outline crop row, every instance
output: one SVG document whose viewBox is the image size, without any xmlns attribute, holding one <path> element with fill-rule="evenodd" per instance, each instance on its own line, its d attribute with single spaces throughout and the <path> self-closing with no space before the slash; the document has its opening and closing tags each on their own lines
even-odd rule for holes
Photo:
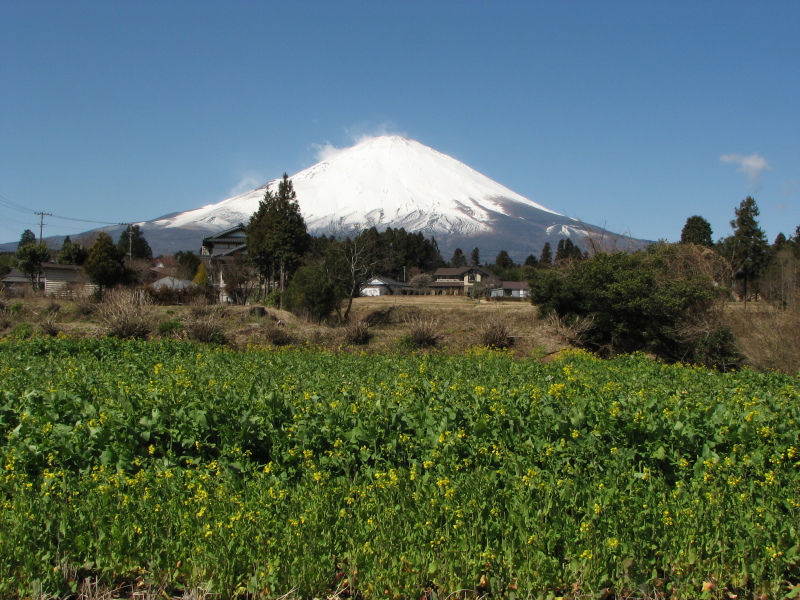
<svg viewBox="0 0 800 600">
<path fill-rule="evenodd" d="M 688 597 L 729 593 L 791 594 L 800 577 L 797 563 L 800 490 L 798 378 L 748 371 L 724 374 L 685 365 L 667 365 L 636 355 L 603 361 L 583 353 L 567 353 L 550 364 L 516 360 L 503 353 L 375 355 L 253 348 L 240 352 L 185 343 L 99 340 L 37 339 L 21 343 L 0 342 L 0 573 L 0 595 L 65 594 L 89 573 L 111 583 L 141 578 L 164 583 L 168 589 L 199 588 L 231 596 L 276 597 L 291 590 L 306 598 L 338 590 L 374 597 L 444 596 L 462 588 L 509 598 L 588 593 L 665 593 Z"/>
</svg>

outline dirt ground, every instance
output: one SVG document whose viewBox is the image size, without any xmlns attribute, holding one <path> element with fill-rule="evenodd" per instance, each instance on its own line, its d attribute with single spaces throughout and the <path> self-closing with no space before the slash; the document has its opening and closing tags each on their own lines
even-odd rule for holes
<svg viewBox="0 0 800 600">
<path fill-rule="evenodd" d="M 550 323 L 537 318 L 535 307 L 525 301 L 481 301 L 457 296 L 385 296 L 355 298 L 351 312 L 350 325 L 363 321 L 370 324 L 367 344 L 355 345 L 350 340 L 348 325 L 337 325 L 309 323 L 285 311 L 255 306 L 147 306 L 110 311 L 116 315 L 133 312 L 144 320 L 148 338 L 177 337 L 202 340 L 202 331 L 218 330 L 230 345 L 243 348 L 250 344 L 269 344 L 282 334 L 289 343 L 296 345 L 307 343 L 340 349 L 354 346 L 364 351 L 391 351 L 409 348 L 408 339 L 414 327 L 424 325 L 436 338 L 434 347 L 444 351 L 460 352 L 474 346 L 486 345 L 486 329 L 493 326 L 507 332 L 514 354 L 544 356 L 561 349 L 565 344 Z M 56 299 L 31 294 L 25 297 L 0 299 L 0 335 L 18 339 L 35 335 L 66 335 L 84 337 L 107 335 L 111 329 L 107 306 L 82 300 Z"/>
</svg>

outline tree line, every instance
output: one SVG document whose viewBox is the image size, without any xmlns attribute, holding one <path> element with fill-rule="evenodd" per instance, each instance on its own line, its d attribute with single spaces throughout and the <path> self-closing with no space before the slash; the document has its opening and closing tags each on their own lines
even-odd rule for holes
<svg viewBox="0 0 800 600">
<path fill-rule="evenodd" d="M 604 252 L 551 269 L 538 271 L 530 280 L 532 301 L 539 306 L 540 314 L 555 319 L 558 326 L 572 342 L 605 354 L 638 351 L 650 352 L 664 359 L 702 363 L 724 369 L 734 367 L 742 362 L 732 331 L 726 326 L 724 304 L 733 294 L 742 300 L 745 309 L 748 298 L 759 298 L 782 310 L 798 307 L 800 284 L 800 226 L 788 239 L 782 232 L 770 246 L 758 222 L 759 210 L 754 199 L 748 196 L 734 211 L 731 234 L 713 243 L 711 228 L 707 220 L 697 215 L 687 218 L 679 243 L 659 242 L 637 252 Z"/>
</svg>

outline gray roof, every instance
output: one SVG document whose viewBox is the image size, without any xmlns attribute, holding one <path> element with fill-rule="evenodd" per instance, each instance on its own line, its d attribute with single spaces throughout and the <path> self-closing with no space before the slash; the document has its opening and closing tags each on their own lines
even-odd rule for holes
<svg viewBox="0 0 800 600">
<path fill-rule="evenodd" d="M 168 289 L 181 290 L 193 288 L 198 286 L 194 282 L 173 277 L 165 277 L 151 284 L 151 287 L 155 289 Z"/>
</svg>

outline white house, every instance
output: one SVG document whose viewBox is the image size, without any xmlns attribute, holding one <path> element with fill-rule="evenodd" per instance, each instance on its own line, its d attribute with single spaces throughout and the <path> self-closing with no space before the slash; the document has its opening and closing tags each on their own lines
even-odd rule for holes
<svg viewBox="0 0 800 600">
<path fill-rule="evenodd" d="M 530 285 L 526 282 L 502 281 L 500 287 L 490 289 L 490 298 L 503 298 L 524 299 L 530 297 Z"/>
<path fill-rule="evenodd" d="M 412 293 L 413 289 L 408 283 L 396 281 L 387 277 L 382 277 L 378 276 L 371 279 L 362 286 L 360 295 L 372 297 L 387 295 L 404 295 Z"/>
</svg>

